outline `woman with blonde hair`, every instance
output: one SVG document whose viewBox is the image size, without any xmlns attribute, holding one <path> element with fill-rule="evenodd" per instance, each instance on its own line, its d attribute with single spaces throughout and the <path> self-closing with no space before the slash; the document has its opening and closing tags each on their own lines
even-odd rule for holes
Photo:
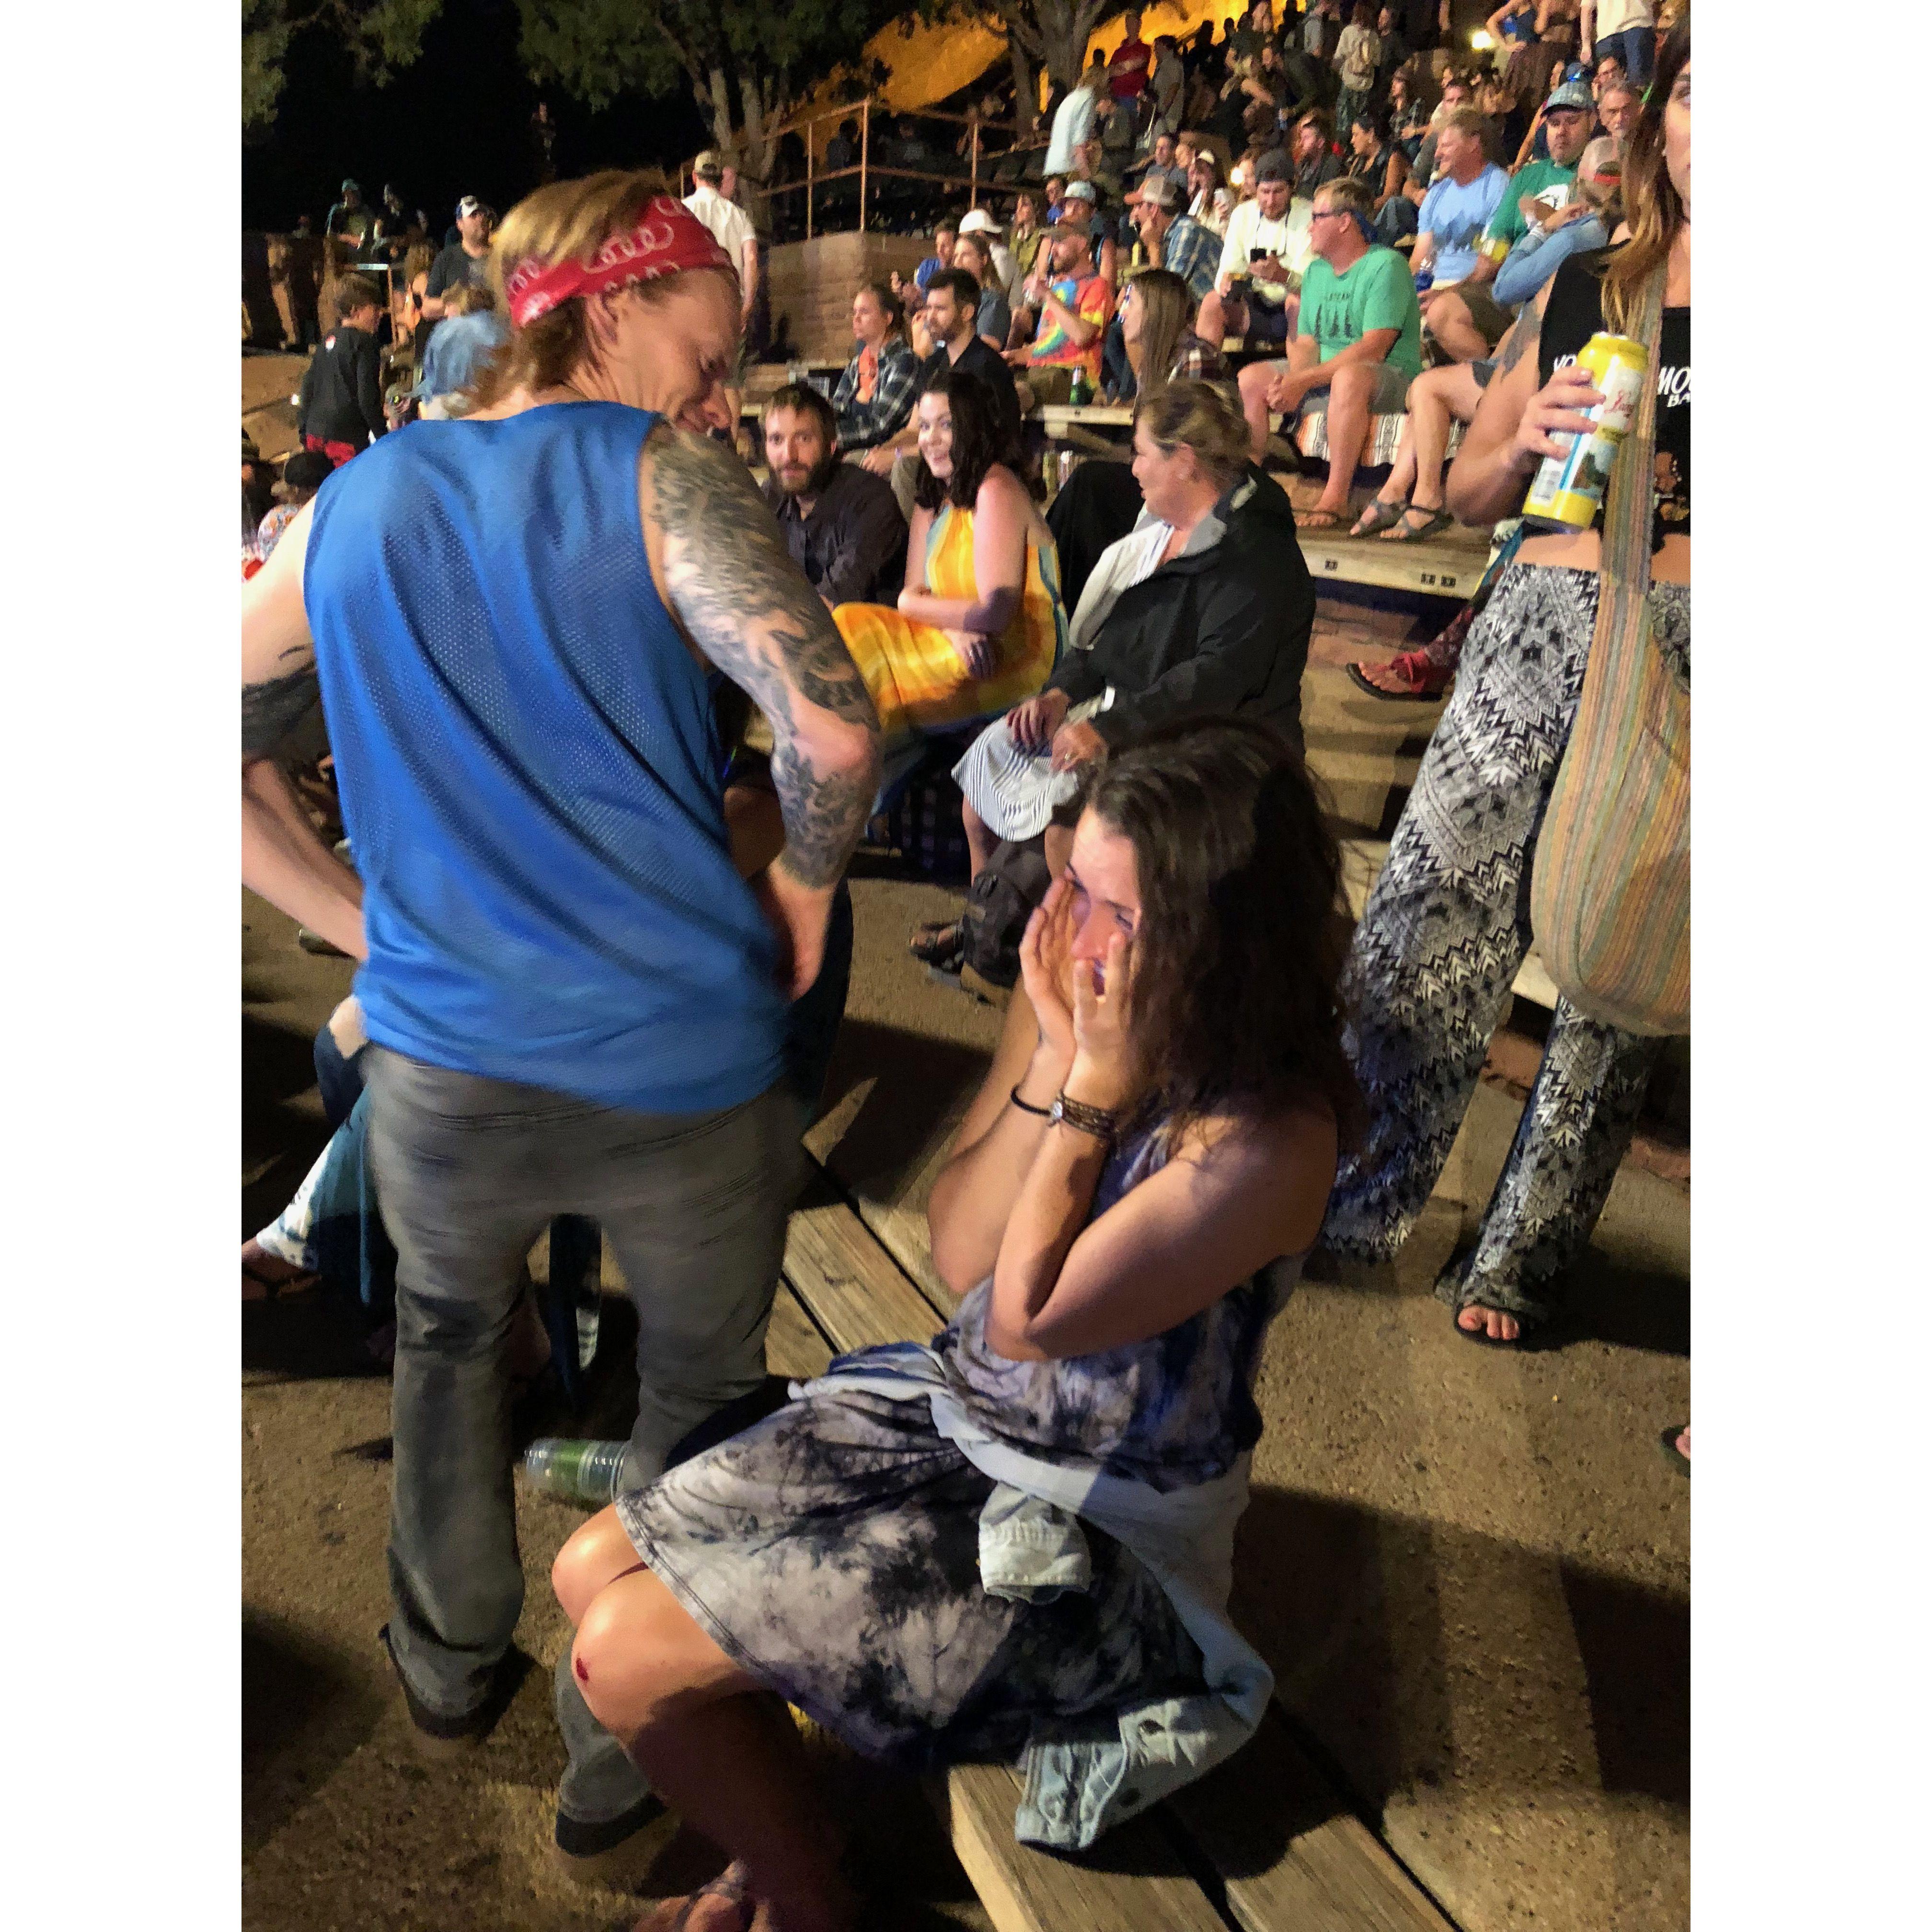
<svg viewBox="0 0 1932 1932">
<path fill-rule="evenodd" d="M 596 1220 L 632 1286 L 639 1326 L 639 1408 L 622 1461 L 627 1484 L 648 1484 L 692 1428 L 764 1384 L 764 1334 L 782 1257 L 798 1129 L 783 1062 L 787 1005 L 818 980 L 836 890 L 878 783 L 877 724 L 862 681 L 745 469 L 710 434 L 730 428 L 741 307 L 736 266 L 657 176 L 614 171 L 538 188 L 503 221 L 489 272 L 512 335 L 481 378 L 470 414 L 386 437 L 331 477 L 242 592 L 243 881 L 354 958 L 366 1033 L 370 1156 L 398 1259 L 388 1654 L 424 1749 L 449 1755 L 487 1736 L 515 1683 L 510 1649 L 524 1596 L 513 1501 L 508 1352 L 530 1243 L 559 1211 Z M 596 1730 L 567 1674 L 558 1695 L 572 1761 L 559 1798 L 557 1848 L 568 1858 L 609 1850 L 646 1827 L 655 1804 L 615 1741 Z M 770 720 L 785 844 L 750 880 L 731 863 L 712 682 L 735 685 Z M 308 828 L 273 761 L 275 747 L 314 701 L 319 680 L 356 871 L 350 872 Z"/>
<path fill-rule="evenodd" d="M 1072 796 L 1078 772 L 1148 729 L 1203 713 L 1237 712 L 1264 718 L 1300 742 L 1300 688 L 1314 609 L 1314 592 L 1293 534 L 1293 514 L 1280 488 L 1249 464 L 1246 428 L 1237 404 L 1213 384 L 1186 379 L 1169 383 L 1137 407 L 1132 468 L 1144 506 L 1131 531 L 1102 552 L 1083 586 L 1066 658 L 1042 691 L 982 733 L 954 772 L 965 800 L 964 822 L 976 873 L 997 842 L 1045 836 L 1048 865 L 1057 871 L 1064 859 L 1068 832 L 1052 821 Z M 917 934 L 914 949 L 943 952 L 946 927 Z"/>
</svg>

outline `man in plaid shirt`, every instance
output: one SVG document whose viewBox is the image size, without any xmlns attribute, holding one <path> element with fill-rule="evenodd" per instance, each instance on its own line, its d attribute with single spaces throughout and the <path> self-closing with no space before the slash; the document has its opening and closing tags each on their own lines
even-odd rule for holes
<svg viewBox="0 0 1932 1932">
<path fill-rule="evenodd" d="M 1151 172 L 1136 194 L 1129 198 L 1132 214 L 1151 265 L 1163 267 L 1178 274 L 1187 285 L 1191 298 L 1197 306 L 1214 286 L 1222 249 L 1221 238 L 1181 212 L 1185 205 L 1184 191 L 1170 176 Z"/>
</svg>

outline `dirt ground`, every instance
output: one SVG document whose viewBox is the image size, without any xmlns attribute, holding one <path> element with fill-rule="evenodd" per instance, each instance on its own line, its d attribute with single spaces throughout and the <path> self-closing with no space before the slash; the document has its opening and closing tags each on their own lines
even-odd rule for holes
<svg viewBox="0 0 1932 1932">
<path fill-rule="evenodd" d="M 1464 1932 L 1666 1932 L 1688 1922 L 1689 1486 L 1665 1468 L 1654 1436 L 1689 1412 L 1688 1162 L 1628 1161 L 1574 1286 L 1580 1336 L 1558 1352 L 1516 1357 L 1462 1343 L 1430 1290 L 1436 1270 L 1478 1220 L 1517 1124 L 1526 1042 L 1504 1042 L 1421 1226 L 1393 1267 L 1305 1283 L 1270 1334 L 1259 1393 L 1267 1422 L 1238 1566 L 1237 1617 L 1276 1669 L 1282 1700 L 1330 1756 L 1366 1814 Z M 545 1572 L 576 1511 L 519 1495 L 528 1594 L 517 1641 L 535 1664 L 475 1766 L 454 1772 L 418 1762 L 374 1636 L 386 1614 L 387 1382 L 363 1366 L 347 1323 L 315 1296 L 244 1310 L 244 1923 L 266 1932 L 563 1931 L 628 1923 L 637 1900 L 574 1886 L 544 1856 L 561 1751 L 549 1710 L 548 1670 L 566 1636 Z M 971 1091 L 997 1030 L 997 1015 L 931 985 L 903 950 L 909 928 L 957 896 L 873 866 L 854 882 L 858 946 L 847 1018 L 813 1145 L 905 1265 L 922 1265 L 923 1194 L 950 1124 Z M 244 894 L 244 1234 L 280 1210 L 325 1137 L 309 1041 L 349 980 L 347 965 L 298 951 L 288 921 Z M 1338 667 L 1376 638 L 1373 625 L 1324 627 L 1305 688 L 1310 755 L 1347 832 L 1386 838 L 1436 714 L 1363 698 Z M 986 1923 L 916 1791 L 904 1781 L 829 1762 L 892 1922 L 929 1928 Z M 809 1344 L 790 1324 L 774 1328 L 774 1372 L 809 1372 Z M 693 1846 L 668 1846 L 660 1880 L 688 1871 Z M 562 1418 L 530 1412 L 519 1422 L 535 1435 Z"/>
</svg>

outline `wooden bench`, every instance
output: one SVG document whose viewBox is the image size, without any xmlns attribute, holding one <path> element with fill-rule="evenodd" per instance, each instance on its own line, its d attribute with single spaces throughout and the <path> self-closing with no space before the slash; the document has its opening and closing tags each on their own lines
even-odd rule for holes
<svg viewBox="0 0 1932 1932">
<path fill-rule="evenodd" d="M 1166 1803 L 1112 1830 L 1090 1853 L 1063 1858 L 1018 1843 L 1012 1825 L 1022 1786 L 1016 1771 L 1000 1765 L 960 1766 L 928 1788 L 955 1850 L 998 1932 L 1454 1932 L 1447 1919 L 1342 1800 L 1297 1739 L 1292 1721 L 1276 1706 L 1254 1738 L 1228 1762 Z M 830 1354 L 893 1340 L 928 1340 L 950 1315 L 952 1298 L 936 1286 L 922 1289 L 898 1264 L 823 1172 L 815 1175 L 789 1223 L 782 1295 L 774 1316 L 796 1352 L 800 1323 L 808 1322 Z"/>
</svg>

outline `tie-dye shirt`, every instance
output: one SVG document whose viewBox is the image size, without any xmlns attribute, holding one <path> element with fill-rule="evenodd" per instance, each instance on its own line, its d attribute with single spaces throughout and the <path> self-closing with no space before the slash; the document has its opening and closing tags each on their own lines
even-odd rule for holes
<svg viewBox="0 0 1932 1932">
<path fill-rule="evenodd" d="M 1051 310 L 1042 310 L 1031 352 L 1030 364 L 1038 367 L 1071 367 L 1084 364 L 1096 386 L 1100 378 L 1102 339 L 1114 307 L 1112 292 L 1106 280 L 1096 274 L 1078 282 L 1072 277 L 1055 278 L 1050 285 L 1054 297 L 1084 320 L 1095 325 L 1097 332 L 1089 346 L 1082 350 Z"/>
</svg>

